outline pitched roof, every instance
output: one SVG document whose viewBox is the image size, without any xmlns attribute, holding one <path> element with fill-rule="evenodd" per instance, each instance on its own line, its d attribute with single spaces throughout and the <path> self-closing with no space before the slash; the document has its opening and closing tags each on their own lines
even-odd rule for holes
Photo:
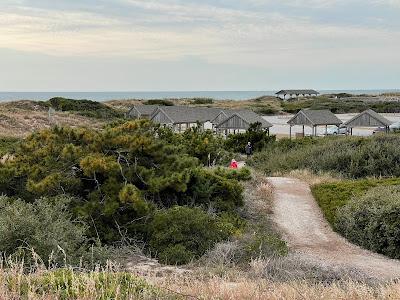
<svg viewBox="0 0 400 300">
<path fill-rule="evenodd" d="M 321 125 L 339 125 L 343 123 L 340 119 L 335 116 L 330 110 L 300 110 L 294 117 L 290 119 L 287 123 L 291 125 L 306 125 L 310 126 Z"/>
<path fill-rule="evenodd" d="M 146 115 L 150 116 L 159 106 L 155 105 L 134 105 L 128 112 L 128 116 L 137 116 L 137 112 L 141 115 Z"/>
<path fill-rule="evenodd" d="M 262 126 L 262 128 L 268 128 L 274 126 L 256 113 L 250 110 L 225 110 L 227 111 L 223 111 L 229 116 L 226 119 L 219 123 L 216 127 L 220 127 L 234 117 L 237 116 L 246 122 L 248 125 L 259 122 Z"/>
<path fill-rule="evenodd" d="M 282 90 L 276 93 L 276 95 L 284 94 L 288 95 L 289 94 L 295 95 L 306 94 L 320 94 L 319 92 L 311 89 L 306 89 L 302 90 Z"/>
<path fill-rule="evenodd" d="M 202 123 L 213 120 L 221 111 L 221 109 L 213 108 L 198 107 L 178 106 L 167 106 L 163 107 L 158 107 L 158 111 L 162 112 L 174 123 L 193 123 L 200 122 Z M 156 113 L 154 113 L 153 116 L 154 117 Z"/>
<path fill-rule="evenodd" d="M 350 127 L 354 126 L 363 127 L 374 126 L 372 127 L 379 126 L 390 126 L 393 122 L 390 121 L 384 117 L 373 110 L 369 109 L 357 115 L 345 123 L 346 126 Z M 374 120 L 375 122 L 372 121 Z"/>
</svg>

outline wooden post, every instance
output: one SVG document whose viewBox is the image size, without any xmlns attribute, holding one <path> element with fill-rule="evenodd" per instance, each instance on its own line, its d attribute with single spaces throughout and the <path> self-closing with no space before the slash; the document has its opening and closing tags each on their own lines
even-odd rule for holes
<svg viewBox="0 0 400 300">
<path fill-rule="evenodd" d="M 305 137 L 305 125 L 303 125 L 302 128 L 303 137 Z"/>
<path fill-rule="evenodd" d="M 329 135 L 327 133 L 327 131 L 328 125 L 326 125 L 325 132 L 325 136 Z"/>
<path fill-rule="evenodd" d="M 290 125 L 290 141 L 292 138 L 292 125 Z"/>
</svg>

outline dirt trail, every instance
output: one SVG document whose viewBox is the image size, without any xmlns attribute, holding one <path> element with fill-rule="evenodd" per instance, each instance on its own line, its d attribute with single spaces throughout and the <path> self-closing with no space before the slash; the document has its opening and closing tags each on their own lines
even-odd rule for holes
<svg viewBox="0 0 400 300">
<path fill-rule="evenodd" d="M 356 268 L 374 278 L 387 279 L 400 278 L 400 261 L 389 259 L 385 257 L 360 248 L 348 242 L 333 231 L 325 219 L 318 205 L 312 195 L 308 184 L 297 179 L 289 178 L 284 178 L 272 177 L 268 179 L 274 188 L 274 198 L 273 217 L 274 221 L 282 233 L 284 238 L 288 243 L 289 247 L 295 251 L 303 253 L 324 264 L 334 267 Z"/>
</svg>

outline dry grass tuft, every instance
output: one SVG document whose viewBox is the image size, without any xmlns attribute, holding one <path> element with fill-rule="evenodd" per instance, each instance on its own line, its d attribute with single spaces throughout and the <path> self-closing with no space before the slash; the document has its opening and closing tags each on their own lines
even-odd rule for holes
<svg viewBox="0 0 400 300">
<path fill-rule="evenodd" d="M 323 183 L 328 183 L 337 182 L 341 180 L 341 178 L 336 177 L 333 175 L 329 173 L 322 173 L 316 174 L 307 169 L 304 169 L 300 170 L 293 170 L 287 173 L 283 173 L 279 172 L 273 174 L 273 176 L 280 177 L 289 177 L 296 178 L 308 183 L 310 186 L 315 185 Z"/>
</svg>

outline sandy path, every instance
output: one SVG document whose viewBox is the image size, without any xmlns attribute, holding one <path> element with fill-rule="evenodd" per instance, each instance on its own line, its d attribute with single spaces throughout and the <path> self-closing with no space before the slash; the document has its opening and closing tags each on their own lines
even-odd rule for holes
<svg viewBox="0 0 400 300">
<path fill-rule="evenodd" d="M 295 251 L 303 253 L 313 258 L 333 267 L 339 267 L 354 268 L 364 272 L 372 277 L 383 279 L 390 279 L 400 277 L 400 261 L 389 259 L 385 257 L 360 248 L 354 245 L 349 243 L 343 238 L 334 232 L 323 216 L 319 207 L 312 195 L 308 184 L 297 179 L 272 177 L 268 179 L 274 188 L 274 197 L 273 218 L 275 223 L 282 232 L 284 238 L 288 243 L 289 247 Z"/>
</svg>

